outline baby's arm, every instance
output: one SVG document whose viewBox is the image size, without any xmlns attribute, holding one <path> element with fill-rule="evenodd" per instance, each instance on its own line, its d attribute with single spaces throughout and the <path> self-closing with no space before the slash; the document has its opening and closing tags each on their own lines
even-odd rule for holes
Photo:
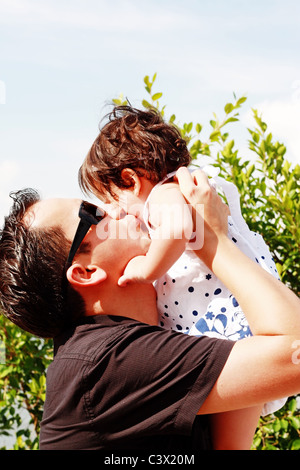
<svg viewBox="0 0 300 470">
<path fill-rule="evenodd" d="M 132 259 L 126 266 L 123 276 L 119 278 L 118 285 L 123 286 L 130 282 L 146 282 L 151 283 L 166 273 L 169 269 L 185 250 L 186 244 L 190 239 L 193 232 L 193 224 L 191 212 L 176 184 L 172 183 L 158 187 L 151 198 L 149 209 L 150 215 L 150 222 L 155 228 L 150 247 L 148 253 L 144 256 L 139 256 Z"/>
</svg>

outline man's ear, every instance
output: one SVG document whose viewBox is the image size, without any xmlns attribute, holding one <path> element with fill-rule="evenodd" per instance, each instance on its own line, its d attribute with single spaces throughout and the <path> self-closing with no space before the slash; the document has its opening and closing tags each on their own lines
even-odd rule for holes
<svg viewBox="0 0 300 470">
<path fill-rule="evenodd" d="M 130 168 L 126 168 L 122 170 L 121 175 L 122 178 L 124 182 L 128 185 L 128 189 L 132 190 L 136 196 L 140 196 L 139 195 L 141 188 L 141 182 L 140 178 L 134 170 Z"/>
<path fill-rule="evenodd" d="M 104 281 L 107 277 L 107 273 L 101 268 L 95 265 L 84 266 L 80 263 L 76 263 L 71 265 L 67 271 L 67 278 L 70 284 L 75 287 L 83 287 L 87 286 L 89 287 L 94 286 Z"/>
</svg>

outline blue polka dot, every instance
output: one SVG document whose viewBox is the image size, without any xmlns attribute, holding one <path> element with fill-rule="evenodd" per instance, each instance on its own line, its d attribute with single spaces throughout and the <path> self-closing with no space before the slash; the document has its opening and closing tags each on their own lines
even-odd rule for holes
<svg viewBox="0 0 300 470">
<path fill-rule="evenodd" d="M 198 314 L 198 311 L 194 310 L 193 310 L 192 314 L 195 316 L 199 315 Z"/>
<path fill-rule="evenodd" d="M 182 330 L 182 326 L 178 324 L 177 323 L 176 328 L 181 331 Z"/>
<path fill-rule="evenodd" d="M 213 312 L 208 311 L 206 314 L 207 319 L 212 320 L 215 316 Z"/>
<path fill-rule="evenodd" d="M 205 293 L 205 297 L 208 297 L 209 295 L 209 293 Z"/>
<path fill-rule="evenodd" d="M 235 243 L 237 243 L 237 240 L 233 237 L 232 236 L 232 241 Z"/>
<path fill-rule="evenodd" d="M 194 287 L 190 286 L 188 289 L 189 292 L 194 292 Z"/>
<path fill-rule="evenodd" d="M 172 283 L 175 283 L 177 281 L 174 279 L 172 279 Z"/>
<path fill-rule="evenodd" d="M 221 310 L 221 312 L 226 312 L 226 308 L 224 307 L 222 307 Z"/>
<path fill-rule="evenodd" d="M 174 305 L 178 305 L 178 301 L 173 302 L 176 304 Z"/>
<path fill-rule="evenodd" d="M 232 299 L 233 306 L 235 307 L 239 306 L 239 304 L 235 298 L 234 296 Z"/>
<path fill-rule="evenodd" d="M 221 293 L 223 291 L 219 288 L 218 288 L 214 291 L 214 295 L 217 295 Z"/>
</svg>

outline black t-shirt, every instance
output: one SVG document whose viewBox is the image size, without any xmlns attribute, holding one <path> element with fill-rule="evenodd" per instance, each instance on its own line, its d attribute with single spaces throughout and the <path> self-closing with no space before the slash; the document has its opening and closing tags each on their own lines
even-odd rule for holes
<svg viewBox="0 0 300 470">
<path fill-rule="evenodd" d="M 83 322 L 55 341 L 55 356 L 47 372 L 47 389 L 40 438 L 40 449 L 45 450 L 75 449 L 80 450 L 122 450 L 126 449 L 187 450 L 209 448 L 206 417 L 196 415 L 211 390 L 223 367 L 234 343 L 230 341 L 202 337 L 198 338 L 141 323 L 127 318 L 99 315 L 85 318 Z"/>
</svg>

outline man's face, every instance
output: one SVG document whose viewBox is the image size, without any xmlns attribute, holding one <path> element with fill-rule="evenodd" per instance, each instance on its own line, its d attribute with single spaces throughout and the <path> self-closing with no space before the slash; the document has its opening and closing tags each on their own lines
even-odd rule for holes
<svg viewBox="0 0 300 470">
<path fill-rule="evenodd" d="M 139 220 L 132 215 L 125 215 L 121 218 L 114 218 L 109 214 L 100 221 L 98 225 L 92 225 L 83 242 L 89 244 L 89 249 L 78 254 L 75 259 L 84 264 L 96 265 L 105 269 L 108 274 L 113 273 L 117 276 L 121 275 L 126 265 L 130 259 L 138 255 L 145 254 L 149 247 L 150 241 L 147 235 L 141 228 Z M 78 199 L 50 199 L 38 202 L 30 209 L 25 217 L 25 219 L 30 226 L 37 228 L 60 226 L 68 239 L 72 242 L 79 222 L 78 211 L 82 201 Z"/>
</svg>

